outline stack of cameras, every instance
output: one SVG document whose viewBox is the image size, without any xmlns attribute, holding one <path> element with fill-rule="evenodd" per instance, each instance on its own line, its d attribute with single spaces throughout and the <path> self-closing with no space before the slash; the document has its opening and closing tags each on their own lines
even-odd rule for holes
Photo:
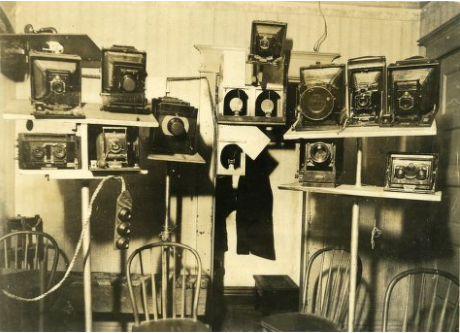
<svg viewBox="0 0 460 333">
<path fill-rule="evenodd" d="M 286 125 L 286 114 L 285 110 L 287 58 L 285 54 L 285 47 L 287 24 L 282 22 L 266 21 L 253 21 L 252 25 L 250 53 L 247 57 L 246 63 L 224 64 L 224 68 L 234 71 L 234 65 L 251 71 L 252 81 L 247 83 L 244 76 L 237 82 L 223 82 L 219 88 L 219 101 L 217 119 L 218 123 L 223 124 L 268 125 Z M 223 72 L 224 77 L 228 74 Z M 224 62 L 227 61 L 224 56 Z"/>
<path fill-rule="evenodd" d="M 297 108 L 298 120 L 295 126 L 295 130 L 323 130 L 338 128 L 345 126 L 365 126 L 428 127 L 432 125 L 439 107 L 439 78 L 440 66 L 437 60 L 417 57 L 399 61 L 386 67 L 385 56 L 363 57 L 349 60 L 347 66 L 334 64 L 326 65 L 315 65 L 300 68 L 300 77 L 301 81 L 297 90 Z"/>
</svg>

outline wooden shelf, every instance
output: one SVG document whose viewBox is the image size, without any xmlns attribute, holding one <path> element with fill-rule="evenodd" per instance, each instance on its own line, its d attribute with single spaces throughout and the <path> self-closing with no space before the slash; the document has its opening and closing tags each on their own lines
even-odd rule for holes
<svg viewBox="0 0 460 333">
<path fill-rule="evenodd" d="M 403 192 L 384 191 L 383 187 L 373 186 L 365 186 L 345 185 L 340 185 L 334 188 L 322 187 L 313 187 L 303 186 L 301 182 L 291 183 L 292 184 L 279 185 L 278 188 L 284 190 L 289 190 L 319 193 L 341 195 L 358 196 L 362 197 L 385 198 L 392 199 L 413 200 L 424 201 L 441 202 L 442 191 L 438 191 L 434 194 L 411 193 Z"/>
<path fill-rule="evenodd" d="M 89 124 L 109 125 L 118 126 L 149 127 L 158 127 L 159 125 L 153 114 L 139 114 L 123 113 L 100 111 L 101 104 L 87 103 L 81 107 L 81 111 L 85 114 L 86 118 L 74 118 L 44 119 L 37 119 L 32 115 L 33 109 L 30 100 L 14 100 L 6 107 L 6 111 L 3 115 L 3 119 L 16 120 L 29 120 L 62 123 Z"/>
<path fill-rule="evenodd" d="M 142 174 L 144 175 L 148 173 L 148 170 L 124 171 L 126 170 L 108 170 L 107 172 L 103 171 L 94 172 L 94 173 L 88 170 L 73 170 L 69 169 L 63 170 L 42 170 L 26 170 L 20 169 L 18 173 L 22 175 L 35 176 L 44 176 L 50 179 L 57 179 L 61 180 L 70 179 L 76 180 L 79 179 L 83 180 L 86 179 L 101 179 L 109 175 L 120 174 L 133 173 Z"/>
<path fill-rule="evenodd" d="M 149 154 L 148 157 L 149 160 L 163 161 L 170 162 L 191 163 L 200 164 L 204 164 L 206 163 L 204 159 L 197 153 L 193 155 L 183 154 L 173 154 L 169 155 L 165 154 Z"/>
<path fill-rule="evenodd" d="M 313 139 L 332 138 L 346 138 L 385 137 L 408 136 L 433 136 L 437 134 L 436 122 L 433 122 L 432 127 L 381 127 L 377 126 L 347 127 L 343 130 L 336 129 L 332 130 L 311 130 L 297 131 L 290 128 L 284 135 L 285 140 Z"/>
</svg>

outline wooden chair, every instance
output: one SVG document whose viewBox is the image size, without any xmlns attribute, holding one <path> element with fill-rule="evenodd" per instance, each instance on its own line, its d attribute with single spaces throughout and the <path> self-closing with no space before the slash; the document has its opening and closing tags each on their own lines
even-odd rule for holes
<svg viewBox="0 0 460 333">
<path fill-rule="evenodd" d="M 17 231 L 0 237 L 0 274 L 2 278 L 1 288 L 15 295 L 27 298 L 35 297 L 44 293 L 52 287 L 58 263 L 60 250 L 57 243 L 51 235 L 38 231 Z M 27 304 L 21 301 L 13 300 L 16 304 L 12 305 L 10 311 L 19 306 L 23 315 L 19 323 L 22 327 L 31 317 L 30 312 L 35 314 L 36 310 L 34 307 L 37 303 Z M 39 325 L 38 330 L 45 331 L 45 300 L 43 299 L 38 301 L 38 317 Z M 7 297 L 0 292 L 3 302 L 7 301 Z M 2 324 L 7 322 L 6 318 L 1 320 Z M 28 312 L 25 316 L 23 312 Z"/>
<path fill-rule="evenodd" d="M 327 248 L 320 250 L 313 254 L 307 266 L 304 287 L 302 291 L 303 297 L 300 312 L 275 314 L 262 318 L 261 325 L 264 330 L 275 332 L 290 332 L 303 331 L 307 332 L 330 331 L 339 331 L 345 328 L 348 309 L 350 258 L 349 251 Z M 362 273 L 362 263 L 360 258 L 358 258 L 358 265 L 357 288 L 360 282 Z M 308 295 L 309 286 L 311 286 L 311 294 Z"/>
<path fill-rule="evenodd" d="M 386 332 L 390 325 L 392 330 L 403 331 L 416 331 L 429 332 L 436 331 L 441 332 L 446 331 L 450 332 L 459 331 L 459 279 L 451 274 L 440 270 L 423 268 L 419 268 L 406 271 L 398 275 L 392 280 L 388 286 L 385 294 L 383 318 L 382 323 L 382 331 Z"/>
<path fill-rule="evenodd" d="M 209 331 L 208 327 L 197 319 L 197 313 L 202 271 L 201 261 L 197 252 L 187 245 L 171 242 L 160 242 L 146 245 L 135 250 L 128 258 L 126 272 L 130 297 L 133 308 L 135 322 L 132 331 L 172 332 L 188 331 L 192 332 Z M 136 277 L 135 272 L 136 270 L 140 288 L 135 295 L 134 282 Z M 141 310 L 143 314 L 142 322 L 140 314 Z"/>
</svg>

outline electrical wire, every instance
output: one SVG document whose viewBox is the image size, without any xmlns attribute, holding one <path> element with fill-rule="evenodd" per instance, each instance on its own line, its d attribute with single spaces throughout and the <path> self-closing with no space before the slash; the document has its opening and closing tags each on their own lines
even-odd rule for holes
<svg viewBox="0 0 460 333">
<path fill-rule="evenodd" d="M 27 302 L 34 302 L 39 301 L 55 291 L 60 288 L 67 279 L 71 272 L 75 264 L 77 258 L 82 246 L 83 239 L 85 234 L 88 230 L 94 202 L 96 199 L 105 182 L 110 179 L 117 179 L 121 181 L 122 191 L 123 193 L 126 189 L 126 185 L 124 179 L 120 176 L 108 176 L 100 182 L 92 196 L 89 204 L 87 216 L 83 225 L 79 240 L 76 247 L 75 253 L 65 273 L 63 278 L 54 286 L 44 293 L 36 297 L 32 298 L 24 298 L 10 293 L 4 289 L 2 289 L 3 293 L 7 296 L 18 301 Z"/>
<path fill-rule="evenodd" d="M 314 46 L 313 49 L 315 52 L 319 52 L 322 44 L 327 38 L 328 34 L 328 27 L 326 19 L 324 14 L 321 8 L 321 3 L 319 0 L 318 3 L 319 11 L 323 19 L 324 23 L 324 31 L 323 33 L 317 41 Z"/>
</svg>

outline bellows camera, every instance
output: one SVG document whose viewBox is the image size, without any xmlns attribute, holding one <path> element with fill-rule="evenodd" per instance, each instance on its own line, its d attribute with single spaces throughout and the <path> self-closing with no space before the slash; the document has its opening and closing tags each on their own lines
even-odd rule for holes
<svg viewBox="0 0 460 333">
<path fill-rule="evenodd" d="M 27 133 L 21 133 L 18 135 L 19 163 L 20 169 L 79 169 L 79 157 L 80 145 L 79 138 L 72 134 L 57 134 Z"/>
<path fill-rule="evenodd" d="M 300 152 L 299 180 L 304 186 L 325 187 L 336 187 L 336 145 L 333 143 L 327 143 L 319 141 L 320 142 L 307 142 L 309 143 L 302 142 Z"/>
<path fill-rule="evenodd" d="M 438 162 L 438 154 L 412 154 L 390 153 L 387 157 L 387 165 L 386 170 L 385 185 L 384 189 L 387 191 L 411 192 L 420 193 L 435 193 L 435 186 Z"/>
<path fill-rule="evenodd" d="M 278 65 L 282 61 L 286 38 L 287 27 L 287 23 L 276 22 L 272 21 L 253 21 L 252 25 L 250 53 L 248 57 L 248 62 L 262 64 Z"/>
<path fill-rule="evenodd" d="M 345 65 L 333 65 L 315 65 L 300 68 L 300 79 L 298 104 L 297 108 L 299 113 L 300 119 L 295 128 L 301 130 L 311 127 L 315 128 L 319 127 L 323 127 L 337 128 L 344 121 L 346 116 L 345 97 Z"/>
<path fill-rule="evenodd" d="M 101 94 L 103 105 L 103 110 L 107 111 L 133 113 L 150 113 L 145 96 L 145 82 L 147 74 L 146 69 L 146 52 L 140 51 L 131 46 L 120 46 L 114 45 L 113 47 L 102 50 L 102 90 Z"/>
<path fill-rule="evenodd" d="M 99 126 L 92 126 L 90 130 L 89 140 L 91 145 L 94 141 L 94 146 L 90 145 L 89 149 L 90 159 L 90 171 L 126 170 L 127 171 L 139 169 L 139 146 L 138 129 L 133 127 Z"/>
<path fill-rule="evenodd" d="M 152 100 L 152 107 L 155 117 L 159 123 L 159 128 L 153 129 L 151 133 L 153 137 L 153 151 L 157 153 L 176 154 L 188 154 L 192 155 L 196 153 L 196 137 L 198 109 L 192 106 L 188 103 L 179 99 L 170 97 L 165 97 Z"/>
<path fill-rule="evenodd" d="M 431 126 L 439 107 L 439 85 L 440 65 L 438 61 L 424 58 L 415 58 L 396 62 L 397 63 L 388 65 L 388 87 L 389 109 L 390 114 L 394 118 L 393 125 L 408 126 Z"/>
<path fill-rule="evenodd" d="M 50 53 L 30 51 L 29 56 L 30 67 L 31 97 L 32 103 L 34 107 L 34 114 L 36 117 L 57 118 L 84 118 L 83 113 L 78 109 L 81 104 L 81 59 L 79 56 L 56 53 Z"/>
<path fill-rule="evenodd" d="M 380 113 L 385 110 L 386 70 L 386 64 L 385 57 L 381 56 L 375 57 L 362 57 L 348 60 L 348 71 L 349 101 L 349 108 L 350 114 L 349 125 L 355 125 L 359 126 L 366 125 L 378 125 Z"/>
</svg>

